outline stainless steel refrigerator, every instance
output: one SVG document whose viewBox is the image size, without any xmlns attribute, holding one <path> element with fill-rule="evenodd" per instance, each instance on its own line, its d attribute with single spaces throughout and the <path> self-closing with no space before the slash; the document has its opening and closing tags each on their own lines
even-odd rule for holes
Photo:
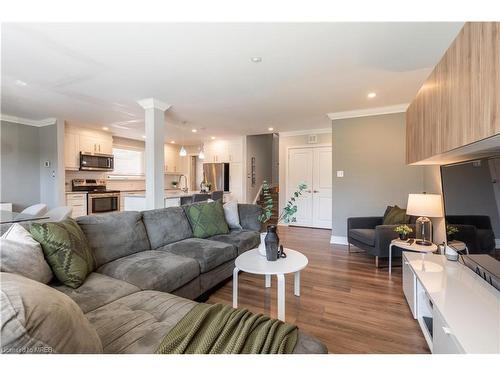
<svg viewBox="0 0 500 375">
<path fill-rule="evenodd" d="M 230 168 L 229 169 L 230 163 L 203 163 L 203 173 L 205 181 L 211 184 L 211 191 L 222 191 L 229 192 Z"/>
</svg>

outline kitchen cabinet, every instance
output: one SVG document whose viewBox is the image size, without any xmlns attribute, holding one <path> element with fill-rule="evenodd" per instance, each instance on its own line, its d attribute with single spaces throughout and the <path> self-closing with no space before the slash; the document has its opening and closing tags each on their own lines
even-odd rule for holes
<svg viewBox="0 0 500 375">
<path fill-rule="evenodd" d="M 164 173 L 174 173 L 183 174 L 183 167 L 182 169 L 183 164 L 177 148 L 169 145 L 164 145 Z"/>
<path fill-rule="evenodd" d="M 500 133 L 500 76 L 498 68 L 500 64 L 500 22 L 468 22 L 464 26 L 409 106 L 406 113 L 406 159 L 408 164 L 417 163 L 446 152 L 495 135 Z"/>
<path fill-rule="evenodd" d="M 72 212 L 71 217 L 74 218 L 87 215 L 87 193 L 66 193 L 66 205 L 71 208 L 72 208 Z"/>
<path fill-rule="evenodd" d="M 65 170 L 78 170 L 80 162 L 80 152 L 107 154 L 112 154 L 113 142 L 112 136 L 109 134 L 85 129 L 81 129 L 70 127 L 65 130 L 64 141 L 64 152 Z"/>
<path fill-rule="evenodd" d="M 78 135 L 71 133 L 65 133 L 64 140 L 64 150 L 65 170 L 79 170 L 79 164 L 80 160 L 79 155 L 79 139 Z"/>
<path fill-rule="evenodd" d="M 242 162 L 243 156 L 243 145 L 242 138 L 237 138 L 233 139 L 221 140 L 216 140 L 209 142 L 205 144 L 205 163 Z"/>
</svg>

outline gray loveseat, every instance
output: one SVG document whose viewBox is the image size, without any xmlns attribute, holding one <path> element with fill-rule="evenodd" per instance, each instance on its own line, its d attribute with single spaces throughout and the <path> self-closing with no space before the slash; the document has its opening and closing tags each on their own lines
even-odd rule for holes
<svg viewBox="0 0 500 375">
<path fill-rule="evenodd" d="M 176 207 L 140 212 L 125 212 L 79 217 L 77 222 L 87 237 L 97 263 L 97 270 L 90 274 L 79 288 L 75 289 L 56 283 L 47 286 L 20 276 L 13 277 L 8 274 L 2 274 L 2 297 L 14 302 L 23 300 L 23 291 L 31 291 L 28 295 L 38 295 L 37 288 L 47 288 L 61 292 L 76 303 L 97 333 L 104 353 L 154 353 L 163 338 L 188 311 L 196 304 L 193 300 L 231 276 L 235 258 L 241 253 L 258 246 L 260 225 L 257 219 L 261 207 L 255 205 L 239 204 L 241 230 L 232 230 L 227 234 L 205 239 L 193 238 L 191 227 L 182 207 Z M 327 353 L 326 348 L 321 342 L 299 331 L 298 341 L 293 353 Z M 5 312 L 2 306 L 2 342 L 7 343 L 12 342 L 8 336 L 9 329 L 4 329 L 4 322 L 11 321 L 14 307 L 9 310 Z M 29 317 L 18 317 L 13 321 L 24 321 Z M 28 311 L 27 306 L 21 306 L 18 311 Z"/>
</svg>

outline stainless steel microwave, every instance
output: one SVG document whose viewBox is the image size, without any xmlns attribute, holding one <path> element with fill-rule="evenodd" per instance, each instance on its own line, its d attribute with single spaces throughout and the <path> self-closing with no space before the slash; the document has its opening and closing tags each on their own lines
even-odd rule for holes
<svg viewBox="0 0 500 375">
<path fill-rule="evenodd" d="M 94 171 L 92 170 L 107 171 L 113 171 L 114 167 L 114 155 L 92 153 L 80 152 L 80 170 L 87 170 Z"/>
</svg>

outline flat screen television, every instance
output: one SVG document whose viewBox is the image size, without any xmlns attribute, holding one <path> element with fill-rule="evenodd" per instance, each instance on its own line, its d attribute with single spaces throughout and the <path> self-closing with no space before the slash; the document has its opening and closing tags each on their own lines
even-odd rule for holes
<svg viewBox="0 0 500 375">
<path fill-rule="evenodd" d="M 498 289 L 500 290 L 500 153 L 494 156 L 441 166 L 441 172 L 447 239 L 447 244 L 459 251 L 461 261 Z"/>
</svg>

